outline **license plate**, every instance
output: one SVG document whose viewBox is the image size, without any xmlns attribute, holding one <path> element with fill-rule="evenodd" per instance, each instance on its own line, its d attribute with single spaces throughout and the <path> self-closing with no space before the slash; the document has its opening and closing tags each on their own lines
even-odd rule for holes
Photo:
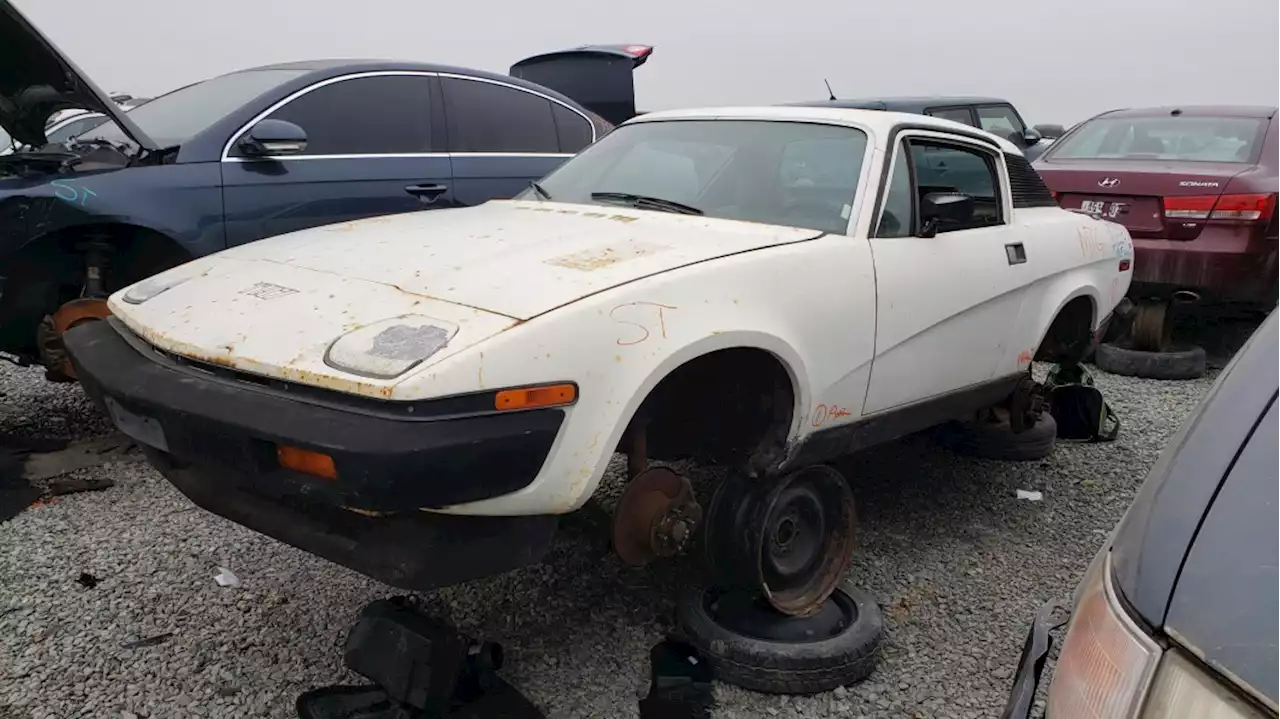
<svg viewBox="0 0 1280 719">
<path fill-rule="evenodd" d="M 138 415 L 125 409 L 113 399 L 108 396 L 105 401 L 112 419 L 120 431 L 137 441 L 167 452 L 169 449 L 163 428 L 159 422 L 153 418 Z"/>
<path fill-rule="evenodd" d="M 1127 213 L 1129 205 L 1123 202 L 1112 202 L 1089 200 L 1081 201 L 1080 209 L 1084 212 L 1091 214 L 1095 214 L 1108 219 L 1114 219 L 1122 215 Z"/>
</svg>

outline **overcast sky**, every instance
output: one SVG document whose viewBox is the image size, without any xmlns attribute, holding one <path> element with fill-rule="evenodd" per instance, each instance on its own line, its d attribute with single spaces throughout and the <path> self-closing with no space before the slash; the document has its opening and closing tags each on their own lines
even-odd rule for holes
<svg viewBox="0 0 1280 719">
<path fill-rule="evenodd" d="M 656 53 L 637 74 L 638 106 L 645 111 L 695 105 L 767 104 L 825 97 L 824 76 L 838 95 L 987 94 L 1009 98 L 1031 123 L 1070 123 L 1113 107 L 1158 104 L 1227 103 L 1278 104 L 1280 4 L 1277 0 L 821 0 L 645 0 L 626 2 L 603 0 L 364 0 L 357 2 L 307 0 L 14 0 L 15 4 L 105 90 L 149 96 L 222 72 L 274 62 L 325 57 L 377 57 L 437 62 L 505 72 L 514 61 L 536 53 L 591 43 L 654 44 Z"/>
</svg>

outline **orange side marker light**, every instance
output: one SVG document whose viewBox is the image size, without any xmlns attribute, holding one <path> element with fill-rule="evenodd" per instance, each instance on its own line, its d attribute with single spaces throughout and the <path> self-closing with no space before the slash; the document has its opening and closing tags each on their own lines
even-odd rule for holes
<svg viewBox="0 0 1280 719">
<path fill-rule="evenodd" d="M 499 391 L 495 397 L 495 409 L 502 411 L 558 406 L 572 403 L 576 398 L 576 386 L 572 384 L 557 384 L 552 385 L 522 388 Z"/>
<path fill-rule="evenodd" d="M 338 476 L 334 461 L 331 456 L 321 453 L 290 446 L 277 445 L 277 454 L 280 465 L 285 468 L 325 479 L 336 480 Z"/>
</svg>

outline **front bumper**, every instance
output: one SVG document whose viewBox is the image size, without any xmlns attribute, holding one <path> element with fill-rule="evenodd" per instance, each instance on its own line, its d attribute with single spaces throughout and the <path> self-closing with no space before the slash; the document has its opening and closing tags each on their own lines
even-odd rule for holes
<svg viewBox="0 0 1280 719">
<path fill-rule="evenodd" d="M 459 398 L 417 404 L 366 401 L 279 383 L 259 384 L 160 354 L 113 318 L 76 327 L 64 338 L 83 387 L 123 430 L 146 445 L 149 460 L 179 489 L 201 507 L 270 536 L 396 586 L 422 590 L 492 574 L 536 561 L 546 548 L 556 525 L 555 517 L 458 517 L 418 511 L 502 496 L 530 485 L 541 469 L 565 417 L 560 408 L 498 413 L 482 403 Z M 337 479 L 324 479 L 281 467 L 277 454 L 280 444 L 323 453 L 332 457 Z"/>
<path fill-rule="evenodd" d="M 1058 600 L 1052 600 L 1040 606 L 1029 632 L 1014 677 L 1009 699 L 1000 719 L 1028 719 L 1052 645 L 1051 632 L 1067 623 L 1069 616 L 1061 617 L 1063 606 Z"/>
</svg>

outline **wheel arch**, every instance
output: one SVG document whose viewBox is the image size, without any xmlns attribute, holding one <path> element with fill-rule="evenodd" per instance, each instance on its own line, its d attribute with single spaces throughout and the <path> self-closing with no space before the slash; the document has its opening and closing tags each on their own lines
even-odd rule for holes
<svg viewBox="0 0 1280 719">
<path fill-rule="evenodd" d="M 776 388 L 787 395 L 785 407 L 775 404 L 779 398 L 776 394 L 767 409 L 773 414 L 763 435 L 747 455 L 749 468 L 760 470 L 781 458 L 788 440 L 796 431 L 812 396 L 803 359 L 787 342 L 771 334 L 753 331 L 729 331 L 718 333 L 683 347 L 667 356 L 653 368 L 636 388 L 631 401 L 620 416 L 619 451 L 625 451 L 627 431 L 639 420 L 647 423 L 671 421 L 672 405 L 667 395 L 671 391 L 683 391 L 690 381 L 724 368 L 726 363 L 744 369 L 772 366 L 773 376 L 749 376 L 748 383 L 759 382 L 757 388 L 776 381 L 782 385 Z M 685 397 L 674 405 L 678 410 L 696 406 L 716 393 L 731 388 L 738 376 L 727 374 L 719 377 L 725 382 L 706 387 L 706 393 Z M 662 444 L 665 438 L 659 437 L 659 445 L 648 445 L 660 454 L 670 454 Z M 701 418 L 694 412 L 694 424 Z M 712 452 L 725 448 L 716 446 Z"/>
<path fill-rule="evenodd" d="M 1100 306 L 1100 293 L 1092 285 L 1083 285 L 1067 293 L 1050 313 L 1046 312 L 1038 319 L 1037 326 L 1043 327 L 1034 349 L 1034 360 L 1052 362 L 1083 359 L 1093 339 L 1093 334 L 1101 319 Z"/>
</svg>

